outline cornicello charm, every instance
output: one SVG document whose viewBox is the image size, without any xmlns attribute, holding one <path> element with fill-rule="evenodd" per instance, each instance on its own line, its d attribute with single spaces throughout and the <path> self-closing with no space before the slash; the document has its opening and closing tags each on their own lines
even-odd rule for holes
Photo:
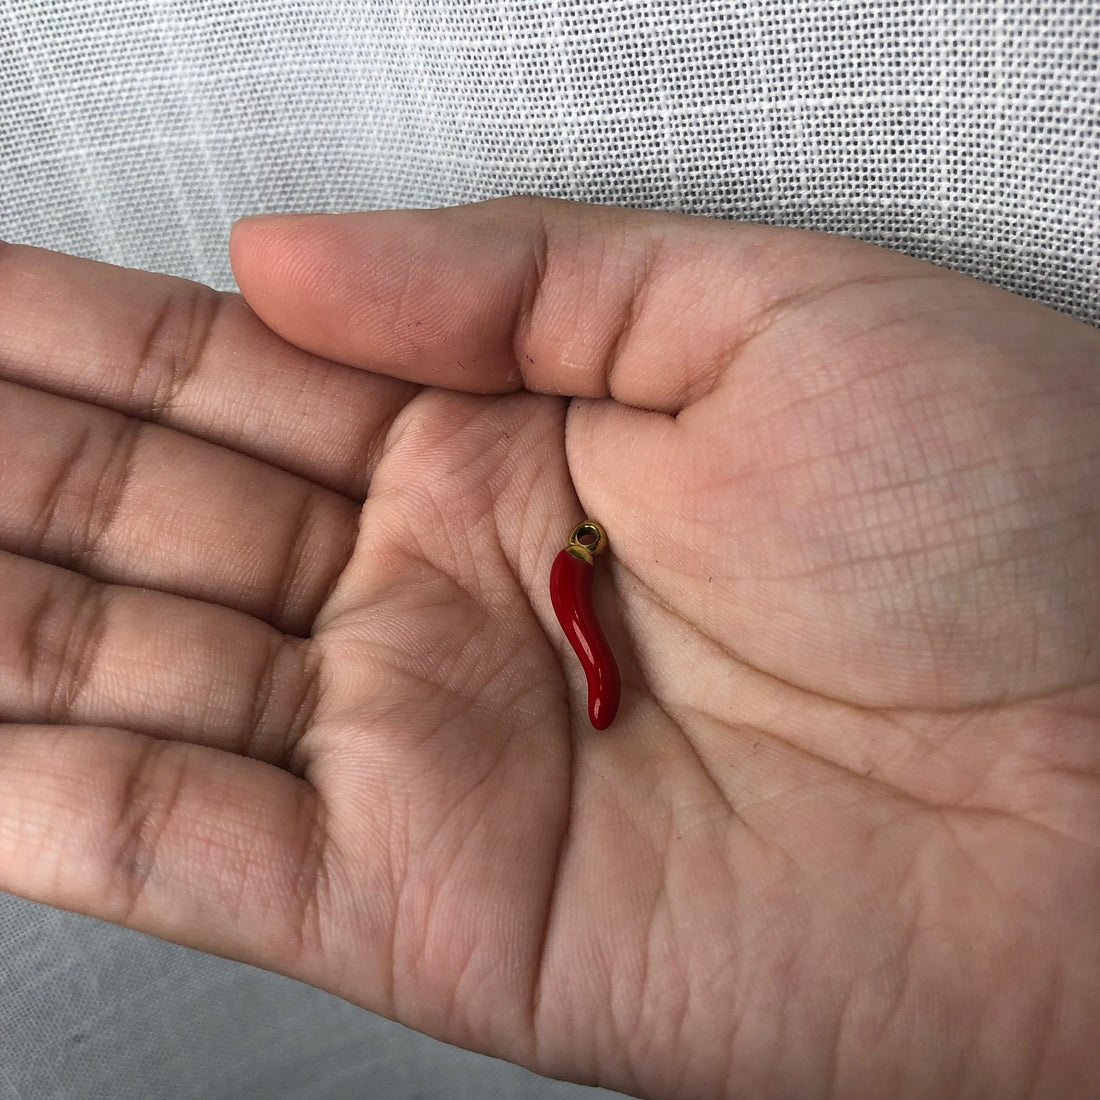
<svg viewBox="0 0 1100 1100">
<path fill-rule="evenodd" d="M 550 594 L 555 613 L 586 674 L 588 686 L 588 712 L 592 726 L 600 730 L 607 729 L 615 717 L 620 703 L 621 685 L 619 669 L 594 612 L 592 597 L 594 559 L 608 547 L 607 534 L 598 523 L 585 520 L 573 529 L 567 545 L 555 558 L 550 575 Z"/>
</svg>

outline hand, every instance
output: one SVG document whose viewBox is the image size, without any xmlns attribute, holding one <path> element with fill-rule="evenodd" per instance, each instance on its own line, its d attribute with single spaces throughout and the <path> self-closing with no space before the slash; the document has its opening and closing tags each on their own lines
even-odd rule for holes
<svg viewBox="0 0 1100 1100">
<path fill-rule="evenodd" d="M 9 246 L 0 255 L 0 762 L 0 887 L 295 976 L 431 1034 L 557 1075 L 658 1097 L 1084 1097 L 1100 1090 L 1093 1042 L 1100 1027 L 1100 335 L 1082 324 L 958 275 L 839 237 L 519 198 L 447 210 L 250 220 L 236 227 L 231 254 L 246 301 L 173 280 Z M 612 557 L 597 570 L 597 601 L 624 675 L 621 715 L 605 734 L 587 727 L 583 676 L 549 608 L 547 574 L 572 525 L 587 516 L 608 528 Z"/>
</svg>

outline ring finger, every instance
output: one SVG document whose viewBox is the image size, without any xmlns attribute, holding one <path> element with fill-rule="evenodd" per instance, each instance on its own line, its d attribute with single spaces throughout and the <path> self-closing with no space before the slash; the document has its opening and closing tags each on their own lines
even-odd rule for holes
<svg viewBox="0 0 1100 1100">
<path fill-rule="evenodd" d="M 148 590 L 102 584 L 61 568 L 0 552 L 0 682 L 0 721 L 58 725 L 72 724 L 120 727 L 161 739 L 191 741 L 294 769 L 294 751 L 313 711 L 318 668 L 309 642 L 289 637 L 252 617 L 229 609 Z"/>
</svg>

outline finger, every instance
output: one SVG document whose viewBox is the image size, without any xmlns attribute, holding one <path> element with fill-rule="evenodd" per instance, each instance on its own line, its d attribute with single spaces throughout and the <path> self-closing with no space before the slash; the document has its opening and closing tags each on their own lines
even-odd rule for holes
<svg viewBox="0 0 1100 1100">
<path fill-rule="evenodd" d="M 239 286 L 255 311 L 287 340 L 318 354 L 401 378 L 475 392 L 503 392 L 522 387 L 542 393 L 614 398 L 628 405 L 673 413 L 707 392 L 764 315 L 780 301 L 806 293 L 832 270 L 838 253 L 874 257 L 875 264 L 914 262 L 838 237 L 663 213 L 625 210 L 542 199 L 507 199 L 447 209 L 255 218 L 236 223 L 231 239 L 231 257 Z"/>
<path fill-rule="evenodd" d="M 316 794 L 308 783 L 269 765 L 189 744 L 162 742 L 115 728 L 0 726 L 0 888 L 44 903 L 80 912 L 202 949 L 269 966 L 307 964 L 318 952 L 318 895 L 325 880 L 325 844 Z"/>
<path fill-rule="evenodd" d="M 256 457 L 359 499 L 365 494 L 374 455 L 390 421 L 415 391 L 415 387 L 320 360 L 287 345 L 262 324 L 240 299 L 185 280 L 139 272 L 26 247 L 0 244 L 0 378 L 74 397 L 172 427 Z"/>
<path fill-rule="evenodd" d="M 305 634 L 350 553 L 359 509 L 350 499 L 250 457 L 168 429 L 87 404 L 0 382 L 0 549 L 59 564 L 112 583 L 143 586 L 232 606 L 295 633 Z"/>
<path fill-rule="evenodd" d="M 59 568 L 0 552 L 0 703 L 0 721 L 121 726 L 163 739 L 191 741 L 300 770 L 295 751 L 313 710 L 317 680 L 308 645 L 240 612 L 153 591 L 103 585 Z"/>
</svg>

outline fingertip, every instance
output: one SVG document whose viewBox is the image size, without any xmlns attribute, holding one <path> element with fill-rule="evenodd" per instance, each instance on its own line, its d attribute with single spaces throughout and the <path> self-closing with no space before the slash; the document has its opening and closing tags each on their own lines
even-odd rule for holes
<svg viewBox="0 0 1100 1100">
<path fill-rule="evenodd" d="M 326 353 L 328 348 L 313 346 L 327 341 L 317 330 L 324 327 L 330 311 L 331 283 L 324 270 L 326 248 L 317 231 L 335 216 L 297 213 L 263 213 L 240 218 L 231 225 L 228 247 L 230 264 L 238 286 L 249 305 L 269 327 L 291 342 L 310 350 Z"/>
<path fill-rule="evenodd" d="M 298 213 L 262 213 L 242 216 L 231 224 L 229 236 L 229 252 L 231 264 L 235 272 L 239 263 L 249 263 L 266 252 L 284 245 L 289 237 L 296 235 L 319 215 Z"/>
<path fill-rule="evenodd" d="M 258 245 L 266 238 L 273 224 L 287 216 L 283 215 L 258 214 L 245 216 L 236 220 L 230 227 L 228 246 L 230 264 L 239 285 L 243 290 L 251 263 L 256 254 Z M 242 281 L 242 273 L 245 277 Z"/>
</svg>

